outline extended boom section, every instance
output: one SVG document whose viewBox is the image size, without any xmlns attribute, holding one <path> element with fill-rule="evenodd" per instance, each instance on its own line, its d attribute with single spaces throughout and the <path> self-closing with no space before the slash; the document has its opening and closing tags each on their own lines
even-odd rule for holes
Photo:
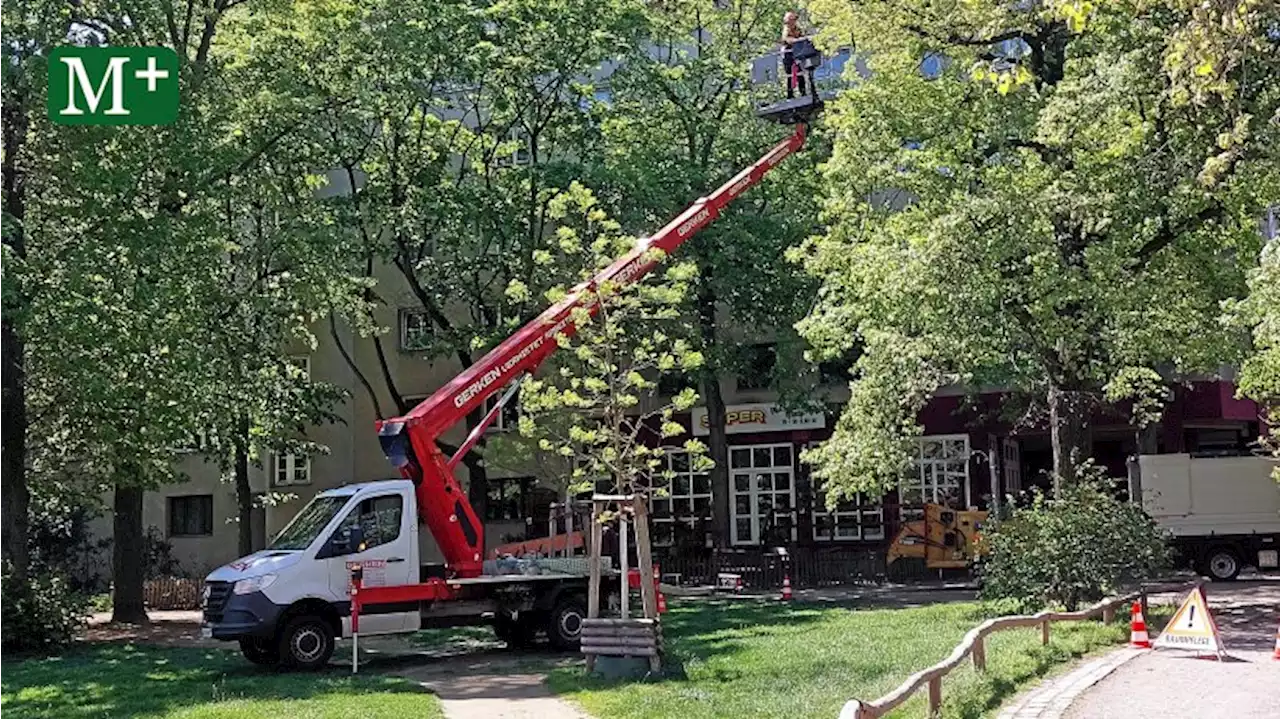
<svg viewBox="0 0 1280 719">
<path fill-rule="evenodd" d="M 593 314 L 597 311 L 593 290 L 605 282 L 626 286 L 644 277 L 657 262 L 650 250 L 657 249 L 668 255 L 719 216 L 727 204 L 757 183 L 786 157 L 800 149 L 806 139 L 806 125 L 797 124 L 793 134 L 706 197 L 700 198 L 652 236 L 638 240 L 635 247 L 589 281 L 577 286 L 567 296 L 513 334 L 404 416 L 378 421 L 378 429 L 385 453 L 405 477 L 415 481 L 418 511 L 440 547 L 452 577 L 477 577 L 481 572 L 484 544 L 483 527 L 451 469 L 484 428 L 479 426 L 453 459 L 447 458 L 437 441 L 441 435 L 518 377 L 534 371 L 558 346 L 557 335 L 571 336 L 577 331 L 572 320 L 575 309 L 584 308 Z M 485 425 L 497 414 L 491 410 L 485 417 Z"/>
</svg>

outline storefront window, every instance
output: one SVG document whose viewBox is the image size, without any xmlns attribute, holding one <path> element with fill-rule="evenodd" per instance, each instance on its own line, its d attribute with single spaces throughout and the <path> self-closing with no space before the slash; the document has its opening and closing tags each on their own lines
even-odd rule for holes
<svg viewBox="0 0 1280 719">
<path fill-rule="evenodd" d="M 790 444 L 730 447 L 730 482 L 732 490 L 732 517 L 731 536 L 733 544 L 779 544 L 796 540 L 794 501 L 794 447 Z"/>
<path fill-rule="evenodd" d="M 900 515 L 904 522 L 923 518 L 925 503 L 939 504 L 955 508 L 968 506 L 969 443 L 967 435 L 939 435 L 922 437 L 918 441 L 919 452 L 914 471 L 903 479 L 899 489 Z"/>
<path fill-rule="evenodd" d="M 813 518 L 813 538 L 818 541 L 865 540 L 878 540 L 884 538 L 883 511 L 878 501 L 871 503 L 863 493 L 856 494 L 853 500 L 840 502 L 834 511 L 827 511 L 825 492 L 817 491 L 815 495 Z"/>
<path fill-rule="evenodd" d="M 696 543 L 706 543 L 706 538 L 698 539 L 696 535 L 712 525 L 712 496 L 710 478 L 707 470 L 697 471 L 691 465 L 688 452 L 676 451 L 665 455 L 666 468 L 675 474 L 668 485 L 664 485 L 668 496 L 652 498 L 652 541 L 655 546 L 671 546 L 680 542 L 682 535 L 693 538 Z"/>
</svg>

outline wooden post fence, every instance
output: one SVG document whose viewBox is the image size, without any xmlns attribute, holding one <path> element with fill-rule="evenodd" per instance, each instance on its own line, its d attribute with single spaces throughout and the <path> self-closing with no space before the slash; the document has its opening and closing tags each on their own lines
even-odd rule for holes
<svg viewBox="0 0 1280 719">
<path fill-rule="evenodd" d="M 942 702 L 942 679 L 971 655 L 976 670 L 985 671 L 986 665 L 985 638 L 993 633 L 1010 629 L 1040 627 L 1042 643 L 1048 644 L 1050 639 L 1051 622 L 1082 621 L 1101 616 L 1106 622 L 1115 619 L 1117 607 L 1126 607 L 1136 599 L 1141 603 L 1145 617 L 1149 594 L 1170 591 L 1182 591 L 1198 588 L 1205 580 L 1198 577 L 1196 580 L 1163 585 L 1145 586 L 1134 592 L 1106 599 L 1084 610 L 1073 612 L 1042 612 L 1029 616 L 1007 616 L 988 619 L 967 633 L 961 642 L 945 660 L 913 675 L 892 692 L 870 702 L 854 699 L 844 704 L 839 719 L 878 719 L 904 703 L 923 687 L 927 687 L 928 702 L 926 717 L 933 718 L 940 714 Z"/>
</svg>

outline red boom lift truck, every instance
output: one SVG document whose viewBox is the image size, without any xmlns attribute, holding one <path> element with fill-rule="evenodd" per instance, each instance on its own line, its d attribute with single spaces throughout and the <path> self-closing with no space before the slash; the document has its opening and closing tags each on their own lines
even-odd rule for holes
<svg viewBox="0 0 1280 719">
<path fill-rule="evenodd" d="M 545 630 L 553 647 L 575 647 L 586 610 L 587 570 L 583 559 L 541 560 L 532 571 L 502 574 L 500 561 L 485 563 L 484 528 L 452 472 L 517 389 L 519 379 L 535 371 L 557 346 L 556 335 L 573 335 L 572 312 L 587 300 L 592 284 L 608 281 L 623 284 L 639 281 L 654 265 L 649 248 L 670 253 L 719 216 L 726 206 L 804 144 L 808 122 L 820 112 L 824 103 L 810 83 L 810 94 L 759 110 L 760 117 L 795 127 L 793 133 L 712 193 L 696 201 L 671 222 L 512 335 L 406 415 L 379 421 L 376 428 L 385 454 L 404 479 L 348 485 L 318 493 L 265 549 L 219 568 L 207 576 L 203 599 L 203 636 L 240 643 L 243 654 L 254 663 L 312 670 L 327 664 L 337 637 L 351 637 L 350 565 L 360 565 L 359 635 L 411 632 L 430 626 L 492 623 L 499 637 L 519 645 Z M 452 456 L 445 455 L 436 439 L 505 387 L 500 399 Z M 445 563 L 441 568 L 419 565 L 419 524 L 425 524 L 442 551 Z M 809 58 L 809 72 L 820 59 Z"/>
</svg>

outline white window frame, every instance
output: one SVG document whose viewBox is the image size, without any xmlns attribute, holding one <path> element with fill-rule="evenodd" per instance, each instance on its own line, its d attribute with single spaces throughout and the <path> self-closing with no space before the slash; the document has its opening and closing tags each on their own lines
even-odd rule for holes
<svg viewBox="0 0 1280 719">
<path fill-rule="evenodd" d="M 760 544 L 762 515 L 759 511 L 759 500 L 762 494 L 774 497 L 784 494 L 774 489 L 774 479 L 770 477 L 770 490 L 761 493 L 758 482 L 759 470 L 767 471 L 770 475 L 784 473 L 789 476 L 787 495 L 791 519 L 790 540 L 797 541 L 797 516 L 795 498 L 796 466 L 798 451 L 794 443 L 731 445 L 728 449 L 729 462 L 730 520 L 730 536 L 732 545 L 747 546 Z M 773 464 L 774 450 L 785 447 L 790 450 L 791 462 L 787 466 Z M 747 450 L 751 459 L 751 467 L 734 467 L 733 459 L 735 450 Z M 755 463 L 755 450 L 769 449 L 771 465 L 758 468 Z M 744 494 L 748 497 L 750 511 L 749 515 L 740 515 L 736 501 Z M 750 537 L 739 537 L 738 523 L 740 519 L 750 519 Z M 738 475 L 746 475 L 749 488 L 745 492 L 738 489 Z"/>
<path fill-rule="evenodd" d="M 1000 440 L 1001 450 L 1001 466 L 1004 482 L 1004 492 L 1016 494 L 1022 490 L 1020 445 L 1014 438 L 1004 438 Z"/>
<path fill-rule="evenodd" d="M 918 485 L 924 503 L 942 504 L 943 495 L 939 487 L 953 486 L 951 482 L 938 483 L 939 472 L 944 478 L 954 476 L 962 490 L 964 508 L 970 506 L 970 459 L 972 451 L 968 434 L 922 435 L 917 442 L 917 453 L 914 462 L 914 477 L 910 478 L 912 483 Z M 903 495 L 909 477 L 904 477 L 899 486 L 899 513 L 901 521 L 911 521 L 924 518 L 923 506 L 908 505 Z M 935 457 L 924 457 L 925 446 L 932 442 L 938 442 L 942 448 L 942 455 Z M 949 443 L 962 442 L 962 452 L 955 457 L 947 453 Z M 953 464 L 963 464 L 963 475 L 947 467 Z"/>
<path fill-rule="evenodd" d="M 278 453 L 273 455 L 272 470 L 272 482 L 274 486 L 303 486 L 312 484 L 312 473 L 311 458 L 292 453 L 282 454 Z M 282 468 L 286 477 L 285 481 L 281 481 Z M 301 478 L 299 478 L 299 463 L 301 459 Z"/>
<path fill-rule="evenodd" d="M 650 520 L 653 525 L 668 525 L 672 528 L 670 533 L 653 532 L 653 545 L 667 547 L 674 545 L 675 527 L 680 522 L 693 529 L 700 518 L 710 526 L 714 511 L 713 489 L 710 476 L 710 468 L 695 470 L 688 452 L 681 450 L 667 450 L 665 456 L 665 470 L 675 472 L 677 476 L 669 482 L 661 476 L 654 477 L 655 482 L 663 482 L 668 494 L 663 497 L 654 496 L 651 500 Z M 686 470 L 675 470 L 673 465 L 677 455 L 686 457 Z M 688 492 L 677 492 L 677 482 L 682 476 L 687 482 Z M 695 509 L 699 499 L 706 499 L 706 511 L 700 516 Z M 659 503 L 664 503 L 667 508 L 666 516 L 658 516 Z M 697 491 L 698 478 L 702 478 L 705 483 L 706 492 Z M 711 538 L 707 537 L 707 546 L 712 546 Z M 665 540 L 666 535 L 673 539 Z"/>
<path fill-rule="evenodd" d="M 885 539 L 884 516 L 882 500 L 868 501 L 865 493 L 857 493 L 851 501 L 842 502 L 834 511 L 826 510 L 825 492 L 817 488 L 811 480 L 811 491 L 814 501 L 811 517 L 813 540 L 819 542 L 865 541 Z M 857 533 L 844 536 L 840 534 L 840 520 L 845 518 L 854 518 Z M 828 517 L 831 521 L 831 534 L 826 536 L 820 531 L 820 524 Z M 818 442 L 812 442 L 806 445 L 806 450 L 817 446 Z M 868 519 L 874 519 L 874 529 L 868 528 Z M 875 510 L 867 510 L 868 506 L 874 506 Z"/>
<path fill-rule="evenodd" d="M 426 350 L 434 334 L 428 314 L 425 309 L 415 308 L 400 308 L 398 314 L 400 349 L 405 352 L 418 352 Z M 408 320 L 412 317 L 420 317 L 423 323 L 422 327 L 414 329 L 421 335 L 417 338 L 418 344 L 414 344 L 410 338 L 410 324 Z"/>
<path fill-rule="evenodd" d="M 867 502 L 865 493 L 857 493 L 851 502 L 843 502 L 833 511 L 828 511 L 825 506 L 825 492 L 814 491 L 815 505 L 812 515 L 813 540 L 821 542 L 864 541 L 884 539 L 883 509 L 878 502 Z M 853 519 L 854 533 L 842 534 L 841 519 Z M 824 534 L 820 526 L 828 518 L 831 522 L 831 534 Z M 870 511 L 867 506 L 874 506 L 878 508 Z"/>
</svg>

